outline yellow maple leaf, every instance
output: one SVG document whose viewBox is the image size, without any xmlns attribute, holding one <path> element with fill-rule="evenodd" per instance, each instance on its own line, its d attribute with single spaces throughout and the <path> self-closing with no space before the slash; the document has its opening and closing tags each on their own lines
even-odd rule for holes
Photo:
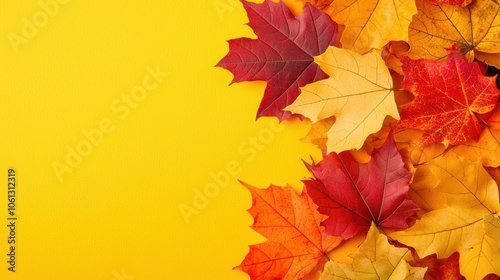
<svg viewBox="0 0 500 280">
<path fill-rule="evenodd" d="M 490 273 L 500 274 L 500 245 L 497 240 L 500 229 L 499 225 L 500 221 L 499 214 L 500 207 L 498 189 L 496 184 L 479 162 L 472 163 L 466 159 L 457 157 L 440 158 L 430 161 L 429 166 L 433 173 L 439 178 L 440 184 L 433 190 L 445 196 L 449 207 L 428 212 L 412 227 L 404 231 L 395 232 L 388 234 L 394 239 L 404 244 L 415 248 L 420 257 L 436 253 L 438 258 L 446 258 L 455 252 L 460 252 L 460 272 L 468 279 L 480 279 Z"/>
<path fill-rule="evenodd" d="M 361 148 L 367 136 L 378 131 L 382 126 L 386 116 L 391 116 L 396 119 L 400 119 L 394 97 L 394 92 L 392 79 L 388 69 L 381 57 L 380 50 L 361 55 L 349 50 L 329 47 L 326 52 L 319 56 L 315 57 L 315 62 L 319 64 L 322 70 L 328 74 L 330 78 L 307 85 L 301 89 L 301 93 L 294 103 L 284 109 L 307 116 L 313 123 L 335 116 L 336 121 L 327 132 L 328 139 L 326 144 L 328 153 L 333 151 L 338 153 L 347 150 Z"/>
<path fill-rule="evenodd" d="M 372 49 L 380 49 L 391 41 L 408 41 L 408 27 L 412 19 L 412 16 L 417 13 L 415 1 L 411 0 L 335 0 L 331 5 L 332 9 L 331 16 L 335 22 L 345 25 L 345 29 L 341 38 L 342 47 L 364 54 Z"/>
<path fill-rule="evenodd" d="M 413 59 L 421 59 L 419 58 L 439 60 L 445 58 L 450 52 L 445 48 L 450 48 L 453 44 L 457 44 L 462 52 L 471 61 L 475 55 L 475 51 L 479 51 L 485 53 L 500 53 L 500 15 L 499 17 L 500 6 L 497 1 L 487 0 L 475 0 L 469 5 L 463 8 L 459 6 L 448 5 L 444 4 L 440 5 L 427 1 L 416 1 L 418 11 L 409 27 L 409 39 L 410 49 L 408 56 Z"/>
<path fill-rule="evenodd" d="M 380 233 L 377 227 L 372 224 L 365 240 L 356 252 L 352 254 L 353 264 L 343 264 L 332 261 L 327 262 L 319 280 L 350 279 L 422 279 L 427 269 L 428 268 L 412 267 L 406 262 L 413 259 L 411 252 L 405 248 L 398 248 L 389 244 L 386 236 Z"/>
</svg>

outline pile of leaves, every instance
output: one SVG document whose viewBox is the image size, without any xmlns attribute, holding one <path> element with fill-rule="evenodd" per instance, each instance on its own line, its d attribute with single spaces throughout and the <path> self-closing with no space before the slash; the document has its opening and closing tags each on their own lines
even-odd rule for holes
<svg viewBox="0 0 500 280">
<path fill-rule="evenodd" d="M 229 53 L 216 65 L 232 71 L 235 82 L 262 80 L 268 82 L 256 117 L 278 117 L 280 122 L 296 115 L 311 120 L 311 130 L 302 140 L 318 146 L 324 153 L 320 162 L 304 162 L 312 177 L 304 181 L 304 191 L 298 193 L 289 186 L 261 189 L 242 183 L 254 197 L 250 213 L 255 219 L 252 228 L 267 238 L 266 242 L 250 246 L 249 253 L 238 267 L 253 279 L 469 279 L 500 279 L 500 203 L 499 199 L 500 165 L 500 91 L 496 85 L 496 69 L 500 67 L 500 3 L 491 0 L 306 0 L 300 14 L 294 15 L 285 3 L 267 0 L 259 4 L 241 0 L 257 39 L 243 38 L 229 40 Z M 366 237 L 348 264 L 330 260 L 329 253 L 345 241 L 359 235 Z"/>
</svg>

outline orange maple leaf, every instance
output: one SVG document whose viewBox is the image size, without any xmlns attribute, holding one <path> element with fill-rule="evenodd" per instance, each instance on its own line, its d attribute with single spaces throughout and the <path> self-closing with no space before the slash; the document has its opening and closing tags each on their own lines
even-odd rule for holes
<svg viewBox="0 0 500 280">
<path fill-rule="evenodd" d="M 476 0 L 466 7 L 455 6 L 444 4 L 440 5 L 425 0 L 423 1 L 416 1 L 418 12 L 413 18 L 412 22 L 409 27 L 409 37 L 410 51 L 407 55 L 413 59 L 419 58 L 439 60 L 445 58 L 448 53 L 446 49 L 455 44 L 459 46 L 461 53 L 466 54 L 469 61 L 472 61 L 477 51 L 485 53 L 496 53 L 500 52 L 500 5 L 498 1 L 492 0 Z"/>
<path fill-rule="evenodd" d="M 312 272 L 317 265 L 328 260 L 327 253 L 337 247 L 343 239 L 340 237 L 324 236 L 320 224 L 325 217 L 316 210 L 317 206 L 311 200 L 306 193 L 298 194 L 289 186 L 285 187 L 271 186 L 266 189 L 258 189 L 246 184 L 242 183 L 251 193 L 253 198 L 253 205 L 248 211 L 254 218 L 253 229 L 267 238 L 266 242 L 250 246 L 250 251 L 240 265 L 235 268 L 250 274 L 251 279 L 265 280 L 270 279 L 300 279 Z"/>
</svg>

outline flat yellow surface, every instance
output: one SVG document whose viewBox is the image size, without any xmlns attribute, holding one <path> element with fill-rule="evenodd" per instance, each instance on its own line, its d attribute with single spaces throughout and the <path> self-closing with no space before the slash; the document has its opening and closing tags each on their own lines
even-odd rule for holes
<svg viewBox="0 0 500 280">
<path fill-rule="evenodd" d="M 265 86 L 263 82 L 244 83 L 228 86 L 233 76 L 227 71 L 213 66 L 229 51 L 226 40 L 243 36 L 254 37 L 241 4 L 235 0 L 181 1 L 124 1 L 30 0 L 26 1 L 1 1 L 0 13 L 0 226 L 0 279 L 250 279 L 246 274 L 231 269 L 240 263 L 248 251 L 248 245 L 266 240 L 250 229 L 253 219 L 246 211 L 251 205 L 251 195 L 238 183 L 237 178 L 257 187 L 288 184 L 301 189 L 301 180 L 309 175 L 300 159 L 320 158 L 320 150 L 299 140 L 307 133 L 310 124 L 296 120 L 279 124 L 272 118 L 254 119 Z M 9 271 L 10 238 L 7 177 L 9 167 L 16 171 L 15 238 L 15 272 Z"/>
</svg>

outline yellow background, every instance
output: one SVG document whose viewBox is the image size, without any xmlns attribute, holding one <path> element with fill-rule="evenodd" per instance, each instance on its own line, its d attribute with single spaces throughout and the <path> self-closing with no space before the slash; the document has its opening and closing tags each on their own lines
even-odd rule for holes
<svg viewBox="0 0 500 280">
<path fill-rule="evenodd" d="M 16 47 L 11 41 L 14 35 L 22 36 L 26 23 L 43 20 L 44 10 L 37 0 L 24 1 L 2 1 L 0 5 L 0 225 L 7 224 L 7 169 L 12 166 L 17 172 L 17 261 L 15 274 L 7 270 L 7 226 L 0 226 L 0 279 L 250 279 L 244 272 L 231 270 L 245 258 L 249 244 L 264 242 L 264 238 L 250 229 L 253 219 L 246 211 L 251 205 L 251 195 L 238 183 L 237 178 L 257 187 L 266 187 L 270 184 L 301 186 L 300 180 L 309 176 L 300 159 L 320 158 L 320 152 L 313 146 L 299 141 L 307 132 L 309 124 L 295 120 L 280 124 L 281 131 L 273 132 L 261 150 L 252 157 L 241 150 L 250 147 L 249 141 L 272 128 L 277 120 L 270 118 L 254 119 L 266 83 L 259 82 L 228 85 L 233 77 L 228 71 L 213 67 L 228 51 L 227 39 L 253 36 L 243 6 L 234 0 L 176 1 L 125 1 L 69 0 L 67 4 L 58 4 L 58 9 L 32 36 Z M 196 214 L 190 215 L 188 224 L 178 208 L 183 204 L 192 206 L 195 193 L 214 180 L 208 174 L 224 171 L 228 162 L 239 163 L 240 172 Z M 83 132 L 98 128 L 103 119 L 109 119 L 114 129 L 111 133 L 103 133 L 102 141 L 69 172 L 63 174 L 60 182 L 53 167 L 54 161 L 66 165 L 67 147 L 74 149 L 86 139 Z M 169 75 L 122 119 L 111 107 L 135 87 L 142 85 L 148 66 L 166 71 Z"/>
</svg>

